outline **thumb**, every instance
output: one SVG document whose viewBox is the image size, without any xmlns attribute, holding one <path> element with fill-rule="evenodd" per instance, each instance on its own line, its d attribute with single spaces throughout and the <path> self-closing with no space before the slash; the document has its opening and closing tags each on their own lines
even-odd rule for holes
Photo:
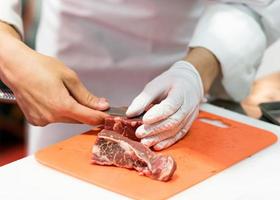
<svg viewBox="0 0 280 200">
<path fill-rule="evenodd" d="M 143 113 L 150 105 L 152 103 L 162 94 L 162 90 L 155 87 L 152 86 L 154 85 L 149 85 L 148 87 L 146 86 L 142 92 L 134 99 L 128 108 L 126 114 L 128 117 L 132 117 L 137 116 Z"/>
<path fill-rule="evenodd" d="M 106 110 L 109 108 L 109 104 L 107 99 L 94 96 L 91 92 L 86 89 L 86 88 L 79 79 L 77 75 L 74 72 L 71 76 L 64 80 L 64 83 L 69 92 L 73 97 L 76 101 L 85 106 L 98 110 Z"/>
</svg>

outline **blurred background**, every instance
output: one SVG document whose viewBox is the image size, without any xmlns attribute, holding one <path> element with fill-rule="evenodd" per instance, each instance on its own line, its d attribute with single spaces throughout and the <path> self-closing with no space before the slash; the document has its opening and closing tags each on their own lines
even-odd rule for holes
<svg viewBox="0 0 280 200">
<path fill-rule="evenodd" d="M 11 104 L 0 103 L 0 166 L 21 158 L 26 155 L 26 139 L 25 122 L 24 117 L 17 105 Z M 23 6 L 23 11 L 22 13 L 25 35 L 24 41 L 31 47 L 34 48 L 35 44 L 35 37 L 40 15 L 40 10 L 41 0 L 22 0 Z M 0 82 L 0 85 L 3 86 L 3 82 Z"/>
<path fill-rule="evenodd" d="M 280 40 L 269 48 L 266 53 L 257 75 L 257 77 L 252 89 L 251 93 L 241 104 L 222 100 L 216 100 L 210 103 L 247 115 L 256 118 L 261 118 L 261 112 L 257 104 L 264 102 L 280 101 Z M 21 158 L 26 155 L 26 141 L 25 120 L 23 115 L 17 105 L 11 104 L 0 103 L 0 166 L 4 165 Z M 24 41 L 31 47 L 34 48 L 35 42 L 36 32 L 40 16 L 40 12 L 41 0 L 22 0 L 23 4 L 23 16 L 25 35 Z"/>
</svg>

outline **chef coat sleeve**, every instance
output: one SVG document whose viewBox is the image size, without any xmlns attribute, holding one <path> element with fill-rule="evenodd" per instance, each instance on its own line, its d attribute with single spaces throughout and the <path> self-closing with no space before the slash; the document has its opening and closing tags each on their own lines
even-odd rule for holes
<svg viewBox="0 0 280 200">
<path fill-rule="evenodd" d="M 271 1 L 267 0 L 266 1 L 270 2 L 265 6 L 260 6 L 252 4 L 248 6 L 257 13 L 260 17 L 260 21 L 267 38 L 268 44 L 269 45 L 276 41 L 276 40 L 280 38 L 280 1 L 278 0 Z M 262 0 L 264 1 L 266 0 Z"/>
<path fill-rule="evenodd" d="M 0 21 L 2 21 L 14 27 L 18 33 L 22 36 L 23 36 L 23 25 L 21 17 L 21 1 L 19 0 L 0 0 Z"/>
<path fill-rule="evenodd" d="M 267 36 L 262 24 L 260 15 L 255 12 L 252 8 L 245 4 L 219 3 L 216 2 L 209 5 L 200 19 L 190 42 L 190 47 L 203 47 L 211 51 L 218 59 L 221 65 L 222 77 L 221 82 L 228 96 L 236 101 L 240 101 L 246 97 L 250 91 L 250 87 L 254 79 L 257 70 L 267 45 Z"/>
</svg>

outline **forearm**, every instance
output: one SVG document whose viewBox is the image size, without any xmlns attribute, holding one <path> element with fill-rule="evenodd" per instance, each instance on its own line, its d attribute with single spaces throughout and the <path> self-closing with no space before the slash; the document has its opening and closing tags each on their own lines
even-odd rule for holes
<svg viewBox="0 0 280 200">
<path fill-rule="evenodd" d="M 17 49 L 20 49 L 26 45 L 20 41 L 20 36 L 15 29 L 11 26 L 3 22 L 0 22 L 0 47 L 1 45 L 0 52 L 0 69 L 2 73 L 4 67 L 8 65 L 9 65 L 10 61 L 18 59 L 21 55 L 18 51 Z"/>
<path fill-rule="evenodd" d="M 202 80 L 205 94 L 209 92 L 210 89 L 220 70 L 220 64 L 215 55 L 205 48 L 198 47 L 190 50 L 188 54 L 185 59 L 185 60 L 189 62 L 196 68 L 200 75 Z"/>
<path fill-rule="evenodd" d="M 21 37 L 19 33 L 10 25 L 4 22 L 1 22 L 0 20 L 0 28 L 1 36 L 3 33 L 7 34 L 11 35 L 11 36 L 20 40 Z"/>
<path fill-rule="evenodd" d="M 30 58 L 34 51 L 31 49 L 21 41 L 21 38 L 17 31 L 11 26 L 5 23 L 1 22 L 0 23 L 0 76 L 1 80 L 7 84 L 9 81 L 13 81 L 14 77 L 14 70 L 22 70 L 19 68 L 20 64 L 24 63 L 29 62 Z"/>
<path fill-rule="evenodd" d="M 240 101 L 246 97 L 250 91 L 250 87 L 255 76 L 257 67 L 258 67 L 266 47 L 266 38 L 258 17 L 247 6 L 239 4 L 228 4 L 218 3 L 216 4 L 212 4 L 208 6 L 196 27 L 189 45 L 192 48 L 199 47 L 203 47 L 212 52 L 216 56 L 220 63 L 221 74 L 222 76 L 219 81 L 227 95 L 235 101 Z"/>
</svg>

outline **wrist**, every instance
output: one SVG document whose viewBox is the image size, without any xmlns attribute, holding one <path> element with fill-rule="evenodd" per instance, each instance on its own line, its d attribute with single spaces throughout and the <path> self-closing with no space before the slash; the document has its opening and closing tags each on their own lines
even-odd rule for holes
<svg viewBox="0 0 280 200">
<path fill-rule="evenodd" d="M 205 94 L 207 94 L 209 91 L 214 81 L 217 77 L 220 71 L 220 64 L 216 57 L 213 53 L 206 49 L 201 47 L 197 47 L 190 50 L 190 51 L 186 57 L 185 60 L 192 64 L 196 69 L 200 75 L 202 81 Z"/>
<path fill-rule="evenodd" d="M 0 31 L 1 33 L 5 33 L 10 35 L 20 40 L 22 39 L 22 37 L 18 31 L 11 25 L 10 25 L 7 23 L 0 20 Z"/>
<path fill-rule="evenodd" d="M 8 87 L 14 91 L 15 87 L 13 86 L 16 85 L 21 78 L 25 75 L 21 72 L 23 72 L 23 68 L 26 66 L 32 66 L 32 64 L 30 64 L 31 58 L 34 58 L 34 51 L 27 46 L 21 41 L 12 35 L 7 32 L 0 30 L 0 75 L 1 81 L 5 83 Z"/>
<path fill-rule="evenodd" d="M 20 40 L 12 35 L 8 32 L 1 30 L 0 31 L 0 47 L 1 45 L 0 52 L 0 70 L 2 71 L 9 67 L 16 66 L 22 63 L 27 58 L 23 55 L 27 55 L 33 51 Z"/>
</svg>

